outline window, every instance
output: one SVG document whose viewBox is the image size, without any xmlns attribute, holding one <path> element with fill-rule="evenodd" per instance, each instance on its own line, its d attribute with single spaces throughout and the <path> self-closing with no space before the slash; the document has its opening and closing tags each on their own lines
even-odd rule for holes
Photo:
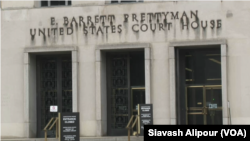
<svg viewBox="0 0 250 141">
<path fill-rule="evenodd" d="M 71 5 L 71 0 L 59 1 L 53 1 L 47 0 L 45 1 L 41 1 L 41 7 L 54 6 L 64 6 Z"/>
<path fill-rule="evenodd" d="M 143 2 L 143 0 L 111 0 L 111 3 L 126 3 L 139 2 Z"/>
</svg>

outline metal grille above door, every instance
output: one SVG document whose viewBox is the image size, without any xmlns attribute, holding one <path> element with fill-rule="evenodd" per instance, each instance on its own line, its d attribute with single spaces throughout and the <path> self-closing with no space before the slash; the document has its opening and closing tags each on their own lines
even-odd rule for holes
<svg viewBox="0 0 250 141">
<path fill-rule="evenodd" d="M 72 112 L 72 74 L 71 59 L 71 55 L 48 55 L 46 56 L 37 56 L 37 112 L 37 137 L 44 137 L 44 133 L 43 129 L 52 117 L 57 117 L 58 113 L 56 112 L 50 112 L 50 105 L 58 105 L 58 112 Z M 55 137 L 55 127 L 50 131 L 48 131 L 48 137 Z"/>
</svg>

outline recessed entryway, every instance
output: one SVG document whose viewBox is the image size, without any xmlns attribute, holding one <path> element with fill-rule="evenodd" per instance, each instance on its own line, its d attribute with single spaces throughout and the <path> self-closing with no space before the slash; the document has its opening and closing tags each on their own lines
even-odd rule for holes
<svg viewBox="0 0 250 141">
<path fill-rule="evenodd" d="M 222 102 L 221 67 L 221 59 L 220 46 L 205 46 L 201 48 L 197 48 L 192 47 L 188 48 L 176 48 L 176 56 L 179 56 L 176 58 L 177 82 L 177 87 L 178 89 L 176 97 L 177 97 L 177 110 L 178 122 L 181 124 L 197 124 L 202 125 L 213 124 L 223 124 L 222 119 Z"/>
<path fill-rule="evenodd" d="M 125 51 L 127 50 L 112 52 L 106 52 L 107 62 L 107 93 L 108 127 L 108 135 L 115 136 L 120 136 L 118 135 L 126 136 L 128 131 L 127 131 L 126 127 L 131 116 L 136 109 L 136 104 L 145 104 L 145 74 L 144 53 L 143 49 L 136 51 Z"/>
</svg>

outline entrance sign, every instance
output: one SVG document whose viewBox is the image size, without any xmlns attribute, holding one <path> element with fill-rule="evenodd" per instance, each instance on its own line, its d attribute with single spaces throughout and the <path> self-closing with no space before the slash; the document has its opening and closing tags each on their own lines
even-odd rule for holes
<svg viewBox="0 0 250 141">
<path fill-rule="evenodd" d="M 61 140 L 59 141 L 80 141 L 80 136 L 79 136 L 80 131 L 79 124 L 79 113 L 77 112 L 75 113 L 61 113 L 60 120 L 61 124 L 60 131 L 61 131 L 60 138 Z"/>
<path fill-rule="evenodd" d="M 139 109 L 140 125 L 140 135 L 142 135 L 143 137 L 144 133 L 144 125 L 153 125 L 153 108 L 152 104 L 139 104 Z"/>
<path fill-rule="evenodd" d="M 58 106 L 56 105 L 51 105 L 50 108 L 50 112 L 58 112 Z"/>
</svg>

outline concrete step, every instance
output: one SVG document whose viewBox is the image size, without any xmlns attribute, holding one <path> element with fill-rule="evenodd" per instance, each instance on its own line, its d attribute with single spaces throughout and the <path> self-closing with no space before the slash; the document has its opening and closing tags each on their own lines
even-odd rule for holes
<svg viewBox="0 0 250 141">
<path fill-rule="evenodd" d="M 126 136 L 112 137 L 108 136 L 105 136 L 101 137 L 80 137 L 80 141 L 128 141 L 128 137 Z M 1 138 L 1 141 L 45 141 L 45 139 L 43 138 Z M 142 136 L 131 136 L 130 139 L 130 141 L 143 141 L 144 139 L 144 137 Z M 58 139 L 54 138 L 47 138 L 47 141 L 58 141 Z"/>
</svg>

